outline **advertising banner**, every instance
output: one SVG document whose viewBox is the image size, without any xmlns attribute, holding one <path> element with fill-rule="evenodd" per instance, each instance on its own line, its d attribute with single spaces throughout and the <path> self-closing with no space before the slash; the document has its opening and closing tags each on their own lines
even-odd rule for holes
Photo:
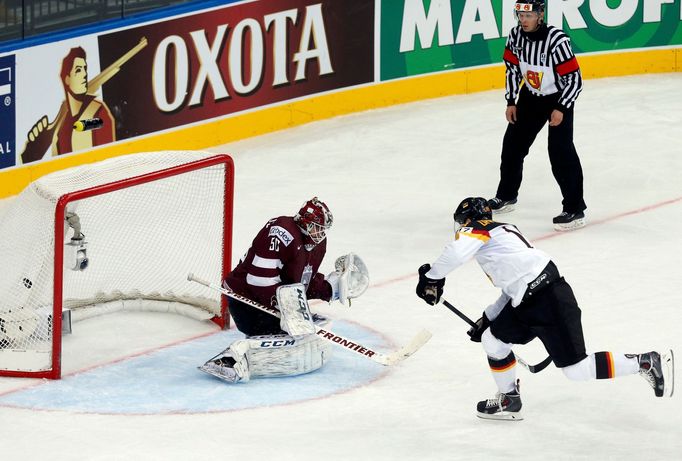
<svg viewBox="0 0 682 461">
<path fill-rule="evenodd" d="M 340 0 L 261 0 L 234 4 L 98 35 L 93 34 L 19 50 L 15 55 L 0 56 L 0 84 L 2 120 L 0 127 L 0 168 L 32 163 L 110 143 L 319 93 L 370 82 L 374 80 L 374 0 L 357 0 L 351 3 Z"/>
<path fill-rule="evenodd" d="M 381 0 L 381 20 L 380 45 L 381 79 L 386 80 L 446 70 L 499 63 L 509 30 L 516 25 L 513 13 L 515 0 Z M 574 51 L 580 53 L 620 50 L 673 45 L 682 45 L 682 0 L 627 0 L 615 1 L 601 0 L 569 1 L 547 0 L 546 22 L 564 29 L 571 38 Z"/>
<path fill-rule="evenodd" d="M 46 43 L 0 55 L 0 170 L 47 160 L 57 156 L 190 125 L 355 86 L 387 80 L 500 63 L 508 31 L 516 25 L 512 0 L 260 0 L 244 1 L 130 27 Z M 682 47 L 682 0 L 547 0 L 546 22 L 563 28 L 570 35 L 575 53 L 585 53 L 666 47 Z"/>
<path fill-rule="evenodd" d="M 15 56 L 12 55 L 0 57 L 0 169 L 15 165 L 15 78 Z"/>
<path fill-rule="evenodd" d="M 103 69 L 120 62 L 120 72 L 104 87 L 104 98 L 116 121 L 116 135 L 119 140 L 317 93 L 369 82 L 374 79 L 374 1 L 370 0 L 347 2 L 340 0 L 267 0 L 241 4 L 132 29 L 99 36 L 100 61 Z"/>
</svg>

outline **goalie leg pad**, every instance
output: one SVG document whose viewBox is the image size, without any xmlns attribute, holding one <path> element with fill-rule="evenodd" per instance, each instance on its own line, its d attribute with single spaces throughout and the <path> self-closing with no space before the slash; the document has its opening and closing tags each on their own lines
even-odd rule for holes
<svg viewBox="0 0 682 461">
<path fill-rule="evenodd" d="M 311 335 L 298 339 L 288 335 L 273 335 L 271 336 L 255 336 L 248 339 L 250 345 L 248 353 L 248 360 L 250 365 L 251 377 L 271 377 L 294 376 L 311 372 L 321 368 L 330 358 L 332 350 L 332 344 L 314 335 Z"/>
<path fill-rule="evenodd" d="M 315 333 L 315 328 L 303 284 L 297 283 L 298 284 L 285 285 L 278 287 L 276 292 L 278 307 L 281 313 L 280 328 L 288 333 L 295 338 L 301 337 Z"/>
<path fill-rule="evenodd" d="M 249 340 L 239 340 L 234 342 L 226 349 L 217 355 L 208 360 L 204 365 L 198 367 L 199 370 L 218 378 L 229 383 L 244 382 L 249 382 L 251 375 L 248 357 L 248 352 L 250 345 Z"/>
</svg>

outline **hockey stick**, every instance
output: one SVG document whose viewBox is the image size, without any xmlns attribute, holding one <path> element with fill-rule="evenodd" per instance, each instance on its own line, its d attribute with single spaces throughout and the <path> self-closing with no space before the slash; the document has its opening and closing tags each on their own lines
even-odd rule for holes
<svg viewBox="0 0 682 461">
<path fill-rule="evenodd" d="M 525 368 L 532 373 L 537 373 L 545 369 L 552 361 L 551 357 L 549 356 L 545 359 L 539 363 L 535 365 L 530 365 L 516 353 L 514 353 L 516 360 L 520 364 Z M 463 320 L 471 326 L 475 328 L 477 327 L 477 324 L 468 317 L 453 305 L 446 300 L 442 298 L 441 302 L 451 311 L 457 315 Z"/>
<path fill-rule="evenodd" d="M 380 353 L 349 339 L 315 325 L 315 331 L 316 335 L 339 346 L 357 353 L 373 361 L 382 365 L 389 366 L 393 365 L 405 359 L 413 354 L 427 342 L 431 338 L 432 334 L 423 328 L 412 340 L 409 344 L 391 353 L 387 354 Z M 242 302 L 269 314 L 280 319 L 281 315 L 277 309 L 260 304 L 233 291 L 209 282 L 189 273 L 187 279 L 205 286 L 226 296 Z"/>
</svg>

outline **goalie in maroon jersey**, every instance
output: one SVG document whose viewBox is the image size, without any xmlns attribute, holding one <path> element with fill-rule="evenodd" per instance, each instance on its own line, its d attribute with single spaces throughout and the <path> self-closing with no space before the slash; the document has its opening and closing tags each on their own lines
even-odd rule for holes
<svg viewBox="0 0 682 461">
<path fill-rule="evenodd" d="M 326 234 L 333 224 L 333 216 L 325 203 L 315 197 L 305 203 L 295 216 L 281 216 L 269 220 L 256 236 L 245 256 L 225 280 L 224 284 L 237 293 L 267 306 L 276 307 L 276 290 L 278 286 L 301 282 L 306 288 L 307 299 L 320 299 L 328 301 L 333 298 L 333 281 L 326 281 L 324 275 L 317 272 L 325 256 L 327 247 Z M 265 313 L 231 298 L 229 304 L 231 314 L 238 329 L 249 336 L 282 333 L 278 319 Z"/>
<path fill-rule="evenodd" d="M 246 254 L 224 281 L 224 287 L 261 304 L 277 308 L 282 315 L 280 319 L 233 298 L 229 298 L 229 310 L 238 330 L 246 335 L 247 339 L 235 341 L 226 350 L 209 360 L 199 369 L 229 382 L 246 381 L 253 377 L 293 375 L 314 371 L 322 366 L 330 354 L 330 344 L 321 340 L 314 335 L 291 331 L 300 319 L 291 319 L 277 289 L 300 283 L 304 288 L 307 299 L 338 300 L 343 303 L 362 294 L 369 284 L 368 272 L 362 260 L 352 253 L 339 257 L 335 264 L 335 270 L 326 276 L 318 272 L 326 253 L 327 244 L 326 235 L 333 222 L 333 216 L 325 203 L 315 197 L 304 203 L 295 216 L 282 216 L 270 219 L 256 236 Z M 327 320 L 313 314 L 314 323 L 322 324 Z M 298 316 L 298 303 L 291 310 Z"/>
</svg>

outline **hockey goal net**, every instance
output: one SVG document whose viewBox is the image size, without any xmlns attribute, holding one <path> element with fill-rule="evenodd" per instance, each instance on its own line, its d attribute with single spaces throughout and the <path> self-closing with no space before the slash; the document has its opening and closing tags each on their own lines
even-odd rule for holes
<svg viewBox="0 0 682 461">
<path fill-rule="evenodd" d="M 155 310 L 182 314 L 199 319 L 211 320 L 223 327 L 228 326 L 227 304 L 218 295 L 186 279 L 189 269 L 218 281 L 228 273 L 231 256 L 231 231 L 234 177 L 232 158 L 226 155 L 187 151 L 172 151 L 128 155 L 52 173 L 35 181 L 5 207 L 0 218 L 0 261 L 2 265 L 0 281 L 0 376 L 20 376 L 59 379 L 61 374 L 62 317 L 67 315 L 75 321 L 95 314 L 125 309 Z"/>
</svg>

